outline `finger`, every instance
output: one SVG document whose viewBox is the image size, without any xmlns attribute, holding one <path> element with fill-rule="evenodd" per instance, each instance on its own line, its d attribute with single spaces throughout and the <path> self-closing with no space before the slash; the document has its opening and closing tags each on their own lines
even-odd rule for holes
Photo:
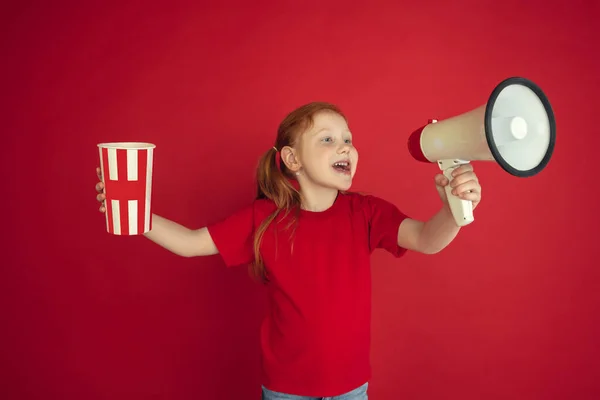
<svg viewBox="0 0 600 400">
<path fill-rule="evenodd" d="M 95 187 L 96 191 L 100 193 L 102 192 L 104 188 L 104 184 L 102 182 L 98 182 Z"/>
<path fill-rule="evenodd" d="M 464 193 L 459 196 L 457 196 L 463 200 L 467 200 L 475 202 L 477 202 L 481 201 L 481 194 L 477 192 L 468 192 Z"/>
<path fill-rule="evenodd" d="M 105 194 L 101 194 L 103 193 L 96 195 L 97 201 L 102 202 L 106 199 Z"/>
<path fill-rule="evenodd" d="M 104 206 L 103 205 L 99 207 L 99 212 L 100 212 L 104 213 L 106 210 Z"/>
<path fill-rule="evenodd" d="M 474 169 L 471 163 L 466 163 L 468 164 L 464 164 L 454 169 L 452 173 L 452 176 L 456 176 L 464 173 L 473 171 Z"/>
<path fill-rule="evenodd" d="M 102 175 L 100 167 L 97 167 L 96 169 L 97 175 L 100 181 L 101 180 L 102 182 Z"/>
<path fill-rule="evenodd" d="M 459 196 L 468 192 L 469 193 L 480 193 L 480 188 L 479 184 L 475 181 L 468 181 L 464 183 L 457 186 L 452 190 L 452 194 Z"/>
<path fill-rule="evenodd" d="M 477 182 L 478 181 L 478 177 L 476 176 L 474 172 L 470 171 L 458 175 L 452 179 L 450 183 L 451 187 L 455 187 L 459 185 L 468 181 L 472 180 Z"/>
</svg>

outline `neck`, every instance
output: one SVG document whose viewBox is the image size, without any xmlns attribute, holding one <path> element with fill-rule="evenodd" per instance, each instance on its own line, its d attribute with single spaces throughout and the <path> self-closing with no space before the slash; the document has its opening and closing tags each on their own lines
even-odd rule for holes
<svg viewBox="0 0 600 400">
<path fill-rule="evenodd" d="M 302 209 L 314 212 L 320 212 L 329 209 L 335 201 L 339 191 L 336 189 L 320 187 L 311 187 L 311 185 L 302 185 L 300 190 L 303 200 L 301 207 Z"/>
</svg>

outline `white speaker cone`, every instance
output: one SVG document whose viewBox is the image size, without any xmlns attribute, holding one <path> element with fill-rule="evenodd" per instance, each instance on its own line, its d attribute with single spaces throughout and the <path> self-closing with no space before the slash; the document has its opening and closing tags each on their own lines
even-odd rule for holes
<svg viewBox="0 0 600 400">
<path fill-rule="evenodd" d="M 514 141 L 523 139 L 527 134 L 527 123 L 525 119 L 519 116 L 512 117 L 492 117 L 492 126 L 494 138 L 496 145 L 500 146 Z"/>
<path fill-rule="evenodd" d="M 535 175 L 546 166 L 552 154 L 555 141 L 555 124 L 553 112 L 547 99 L 541 90 L 532 82 L 524 78 L 515 77 L 507 79 L 497 86 L 490 97 L 486 110 L 485 125 L 486 136 L 490 149 L 496 160 L 506 171 L 514 175 L 523 177 Z"/>
</svg>

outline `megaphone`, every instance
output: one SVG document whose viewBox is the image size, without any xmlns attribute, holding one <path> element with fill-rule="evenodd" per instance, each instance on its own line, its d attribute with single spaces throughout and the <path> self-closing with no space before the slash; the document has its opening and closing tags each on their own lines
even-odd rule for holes
<svg viewBox="0 0 600 400">
<path fill-rule="evenodd" d="M 425 125 L 416 130 L 409 136 L 408 145 L 409 152 L 416 160 L 431 163 L 436 163 L 450 181 L 452 171 L 459 166 L 475 160 L 484 161 L 496 161 L 503 170 L 516 177 L 530 177 L 537 174 L 546 167 L 552 156 L 554 150 L 556 134 L 555 118 L 549 101 L 541 89 L 532 81 L 522 77 L 511 77 L 499 83 L 493 90 L 486 104 L 465 113 L 441 121 L 431 120 Z M 460 228 L 474 221 L 472 202 L 453 195 L 449 185 L 445 187 L 449 205 L 456 223 Z"/>
</svg>

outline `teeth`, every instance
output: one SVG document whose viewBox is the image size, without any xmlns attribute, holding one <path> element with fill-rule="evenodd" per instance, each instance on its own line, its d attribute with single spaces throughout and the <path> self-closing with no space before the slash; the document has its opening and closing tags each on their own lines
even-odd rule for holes
<svg viewBox="0 0 600 400">
<path fill-rule="evenodd" d="M 336 166 L 348 166 L 349 163 L 347 162 L 337 162 L 333 164 Z"/>
</svg>

